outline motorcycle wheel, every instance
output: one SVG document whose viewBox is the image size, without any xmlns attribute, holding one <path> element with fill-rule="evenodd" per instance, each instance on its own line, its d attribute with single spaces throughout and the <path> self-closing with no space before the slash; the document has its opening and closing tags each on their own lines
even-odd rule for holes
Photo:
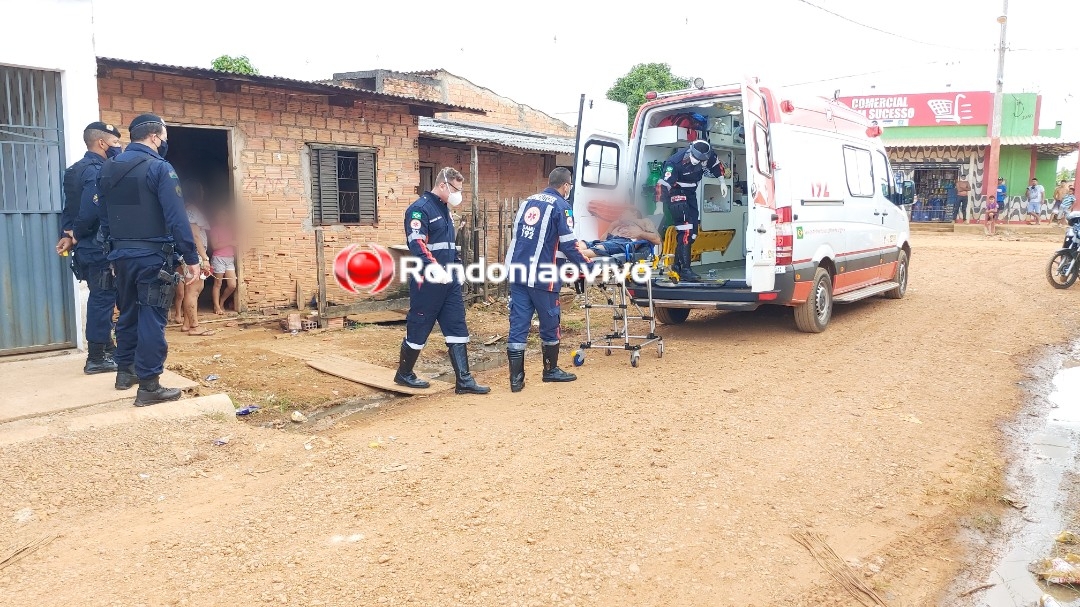
<svg viewBox="0 0 1080 607">
<path fill-rule="evenodd" d="M 1072 286 L 1077 279 L 1079 262 L 1075 259 L 1075 253 L 1069 250 L 1061 250 L 1054 254 L 1047 267 L 1046 274 L 1048 280 L 1053 287 L 1059 289 L 1066 289 Z M 1061 266 L 1072 263 L 1066 274 L 1061 274 Z"/>
</svg>

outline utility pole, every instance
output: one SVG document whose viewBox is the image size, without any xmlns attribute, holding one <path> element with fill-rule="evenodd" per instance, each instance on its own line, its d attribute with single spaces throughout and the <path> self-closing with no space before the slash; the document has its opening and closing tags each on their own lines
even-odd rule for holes
<svg viewBox="0 0 1080 607">
<path fill-rule="evenodd" d="M 996 19 L 1000 25 L 1000 35 L 998 49 L 998 62 L 993 111 L 991 118 L 991 134 L 990 154 L 986 163 L 984 193 L 987 197 L 996 196 L 997 181 L 999 176 L 1003 99 L 1004 64 L 1005 64 L 1008 0 L 1003 0 L 1003 7 L 1002 14 Z"/>
</svg>

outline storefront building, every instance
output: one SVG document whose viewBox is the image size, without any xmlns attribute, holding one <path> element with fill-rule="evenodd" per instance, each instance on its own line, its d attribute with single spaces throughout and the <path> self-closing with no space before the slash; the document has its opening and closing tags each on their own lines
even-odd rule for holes
<svg viewBox="0 0 1080 607">
<path fill-rule="evenodd" d="M 899 181 L 910 180 L 915 184 L 916 201 L 911 210 L 911 221 L 926 222 L 978 221 L 981 217 L 987 197 L 994 196 L 996 187 L 984 179 L 984 169 L 989 155 L 993 92 L 955 92 L 840 97 L 839 101 L 865 115 L 883 128 L 882 138 Z M 1039 129 L 1041 96 L 1034 93 L 1005 94 L 1003 103 L 999 176 L 1006 180 L 1007 200 L 999 215 L 1003 221 L 1024 221 L 1026 205 L 1026 189 L 1032 176 L 1046 189 L 1047 201 L 1043 206 L 1042 218 L 1047 218 L 1053 205 L 1052 193 L 1056 185 L 1058 158 L 1078 150 L 1078 142 L 1061 139 L 1062 122 L 1057 121 L 1053 129 Z"/>
</svg>

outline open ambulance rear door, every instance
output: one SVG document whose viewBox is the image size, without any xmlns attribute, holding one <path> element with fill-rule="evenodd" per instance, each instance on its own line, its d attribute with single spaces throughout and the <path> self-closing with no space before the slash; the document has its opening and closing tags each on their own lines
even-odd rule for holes
<svg viewBox="0 0 1080 607">
<path fill-rule="evenodd" d="M 588 241 L 601 238 L 610 223 L 616 219 L 626 201 L 630 188 L 627 178 L 630 173 L 627 138 L 628 111 L 626 105 L 598 96 L 581 95 L 575 153 L 574 186 L 570 201 L 573 207 L 575 233 L 579 239 Z"/>
<path fill-rule="evenodd" d="M 753 292 L 774 290 L 776 266 L 776 222 L 777 218 L 771 144 L 767 107 L 766 101 L 756 83 L 756 79 L 747 78 L 742 86 L 743 124 L 746 146 L 748 200 L 746 236 L 746 278 Z"/>
</svg>

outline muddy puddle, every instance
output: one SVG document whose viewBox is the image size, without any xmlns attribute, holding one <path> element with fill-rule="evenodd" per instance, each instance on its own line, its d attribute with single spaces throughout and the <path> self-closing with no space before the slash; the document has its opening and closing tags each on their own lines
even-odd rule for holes
<svg viewBox="0 0 1080 607">
<path fill-rule="evenodd" d="M 1055 541 L 1063 530 L 1078 531 L 1077 503 L 1080 498 L 1080 487 L 1077 483 L 1078 461 L 1080 454 L 1080 344 L 1064 357 L 1059 357 L 1042 368 L 1043 376 L 1050 379 L 1035 382 L 1030 388 L 1034 396 L 1030 405 L 1021 413 L 1011 431 L 1016 456 L 1009 469 L 1009 482 L 1012 492 L 1004 501 L 1013 506 L 1003 518 L 1004 541 L 993 553 L 1000 555 L 992 562 L 993 570 L 981 583 L 988 587 L 972 597 L 967 604 L 983 607 L 1027 607 L 1039 605 L 1040 597 L 1048 593 L 1062 607 L 1080 607 L 1080 588 L 1048 583 L 1039 579 L 1032 571 L 1040 561 L 1070 553 L 1080 554 L 1080 544 L 1065 545 Z M 978 579 L 968 578 L 967 584 L 978 583 Z M 1080 567 L 1074 576 L 1080 580 Z"/>
</svg>

